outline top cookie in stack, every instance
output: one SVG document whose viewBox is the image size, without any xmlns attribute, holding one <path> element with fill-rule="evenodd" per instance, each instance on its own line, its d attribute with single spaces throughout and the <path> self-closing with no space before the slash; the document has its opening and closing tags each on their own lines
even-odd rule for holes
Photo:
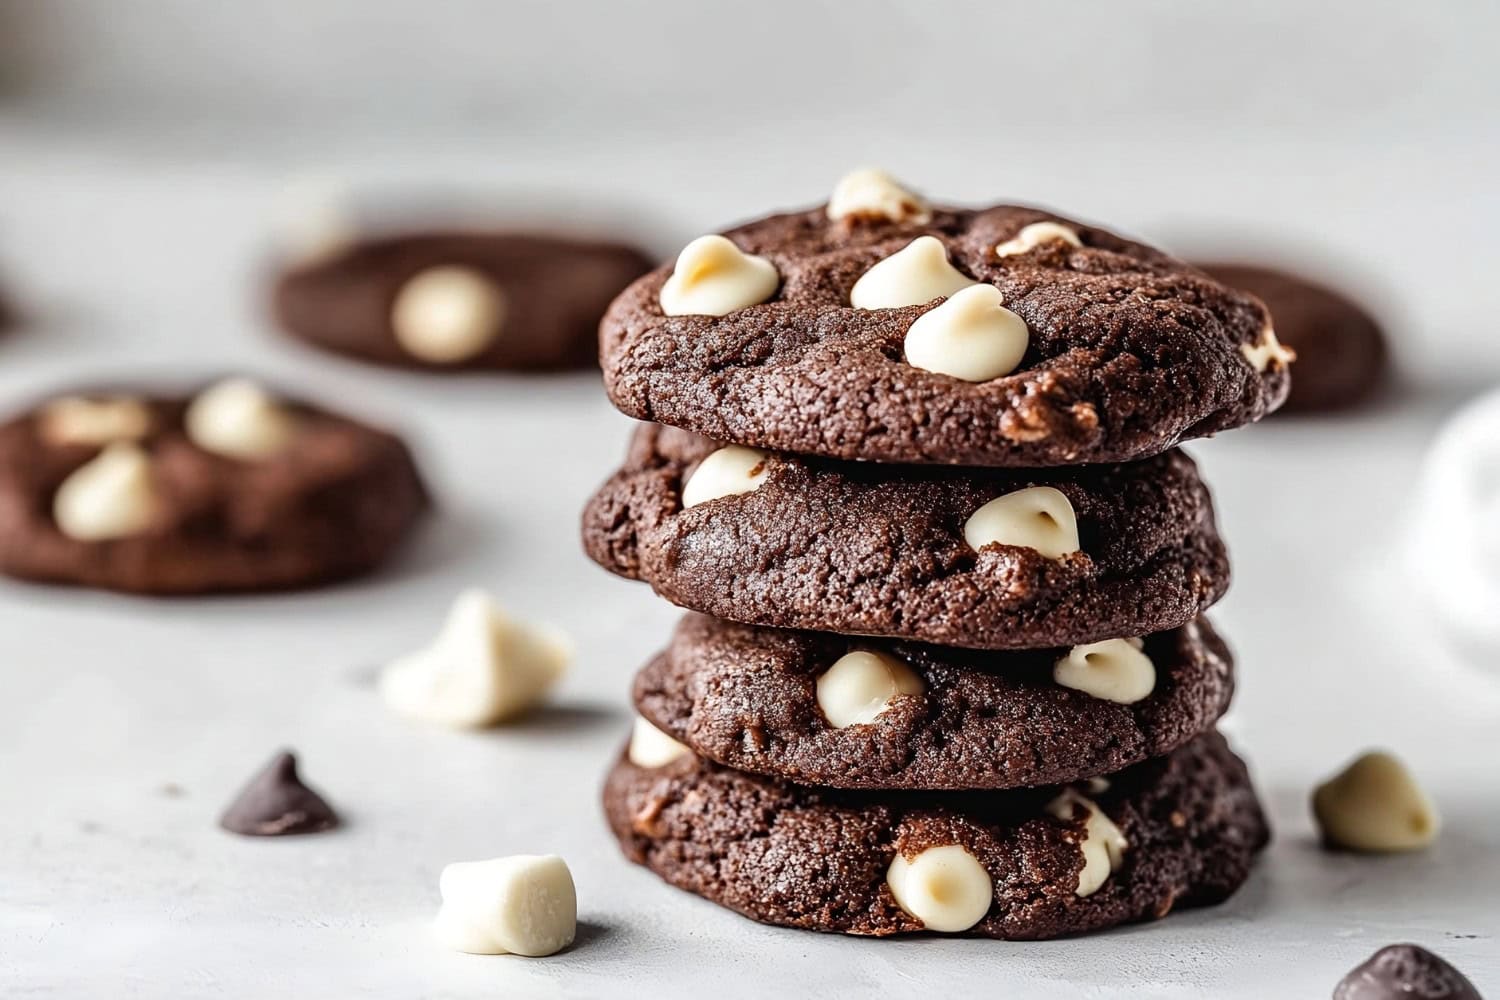
<svg viewBox="0 0 1500 1000">
<path fill-rule="evenodd" d="M 827 206 L 768 218 L 692 242 L 674 263 L 638 281 L 616 300 L 602 324 L 601 358 L 609 397 L 626 413 L 737 444 L 840 459 L 1001 467 L 1034 467 L 1129 461 L 1157 454 L 1180 442 L 1257 421 L 1285 400 L 1290 383 L 1282 350 L 1263 304 L 1154 249 L 1044 211 L 1010 205 L 972 211 L 932 206 L 876 171 L 861 171 L 842 180 Z"/>
</svg>

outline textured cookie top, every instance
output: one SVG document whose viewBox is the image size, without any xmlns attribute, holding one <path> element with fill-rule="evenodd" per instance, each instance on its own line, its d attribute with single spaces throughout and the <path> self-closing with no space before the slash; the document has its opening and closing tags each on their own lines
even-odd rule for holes
<svg viewBox="0 0 1500 1000">
<path fill-rule="evenodd" d="M 674 884 L 763 922 L 815 930 L 881 936 L 928 930 L 1018 940 L 1050 938 L 1165 916 L 1175 908 L 1219 901 L 1241 885 L 1270 833 L 1244 766 L 1215 732 L 1151 761 L 1075 790 L 946 793 L 852 792 L 810 788 L 720 767 L 688 754 L 654 768 L 620 760 L 607 781 L 604 796 L 606 815 L 627 856 Z M 951 863 L 925 886 L 915 877 L 894 885 L 899 857 L 916 873 L 926 852 L 945 849 Z M 962 919 L 936 927 L 934 917 L 950 917 L 956 897 L 975 904 Z M 1106 860 L 1099 837 L 1112 834 L 1112 851 Z"/>
<path fill-rule="evenodd" d="M 982 210 L 940 208 L 831 218 L 827 206 L 759 220 L 726 233 L 738 250 L 774 267 L 774 284 L 722 246 L 674 266 L 721 278 L 739 297 L 684 296 L 673 286 L 674 265 L 663 266 L 630 286 L 611 306 L 601 326 L 601 356 L 608 393 L 623 412 L 739 444 L 840 458 L 892 462 L 1027 467 L 1125 461 L 1160 453 L 1179 442 L 1258 420 L 1282 402 L 1290 386 L 1284 354 L 1276 352 L 1266 307 L 1248 294 L 1225 287 L 1181 261 L 1099 229 L 1031 208 L 1004 205 Z M 911 364 L 913 326 L 968 280 L 998 288 L 1008 316 L 982 301 L 925 324 L 921 363 L 970 372 L 990 342 L 1001 357 L 1014 345 L 1025 348 L 1012 372 L 975 382 Z M 921 236 L 938 240 L 950 259 L 886 269 L 862 302 L 917 300 L 894 308 L 851 306 L 851 291 L 875 266 L 908 249 Z M 693 307 L 718 310 L 749 301 L 718 316 L 682 311 Z M 1025 344 L 1016 345 L 1015 317 L 1024 322 Z M 1047 221 L 1062 227 L 1030 231 L 1026 227 Z M 1003 358 L 978 374 L 1005 368 Z"/>
<path fill-rule="evenodd" d="M 300 401 L 272 395 L 243 380 L 230 380 L 190 397 L 120 390 L 86 391 L 60 396 L 0 425 L 0 571 L 20 577 L 148 593 L 186 593 L 284 588 L 335 579 L 373 567 L 405 535 L 429 502 L 412 457 L 400 438 Z"/>
<path fill-rule="evenodd" d="M 648 582 L 665 598 L 692 610 L 752 624 L 885 636 L 974 648 L 1047 648 L 1162 631 L 1184 625 L 1221 596 L 1230 582 L 1227 556 L 1215 525 L 1212 501 L 1190 458 L 1177 450 L 1136 463 L 1057 470 L 963 469 L 891 466 L 729 450 L 758 464 L 746 476 L 723 471 L 719 444 L 678 429 L 645 424 L 635 434 L 625 465 L 591 500 L 583 515 L 584 546 L 592 558 L 611 571 Z M 1049 525 L 1052 531 L 1036 539 L 986 540 L 1025 525 Z M 996 511 L 1008 498 L 1043 501 L 1053 506 Z M 735 491 L 705 499 L 720 491 L 699 489 L 706 479 Z M 1058 543 L 1046 553 L 1024 543 Z"/>
<path fill-rule="evenodd" d="M 635 683 L 635 705 L 648 720 L 698 753 L 729 766 L 808 784 L 849 788 L 1008 788 L 1070 782 L 1119 770 L 1174 749 L 1210 729 L 1229 704 L 1233 688 L 1232 660 L 1222 640 L 1205 620 L 1146 638 L 1139 649 L 1128 642 L 1030 652 L 987 652 L 738 625 L 696 614 L 681 621 L 667 650 L 640 672 Z M 1119 683 L 1121 670 L 1139 665 L 1146 682 L 1131 689 Z M 1083 669 L 1058 668 L 1071 659 Z"/>
<path fill-rule="evenodd" d="M 272 306 L 278 323 L 293 335 L 333 351 L 389 365 L 450 370 L 495 369 L 540 370 L 592 366 L 597 358 L 597 324 L 611 299 L 652 264 L 639 250 L 618 244 L 499 232 L 432 232 L 368 238 L 339 248 L 326 257 L 291 263 L 275 281 Z"/>
</svg>

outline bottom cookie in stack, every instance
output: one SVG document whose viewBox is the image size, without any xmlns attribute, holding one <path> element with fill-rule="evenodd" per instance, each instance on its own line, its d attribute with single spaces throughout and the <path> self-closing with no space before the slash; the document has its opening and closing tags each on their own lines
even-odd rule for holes
<svg viewBox="0 0 1500 1000">
<path fill-rule="evenodd" d="M 1174 908 L 1219 903 L 1247 879 L 1255 855 L 1269 840 L 1269 829 L 1243 763 L 1213 731 L 1172 752 L 1103 778 L 1047 789 L 965 792 L 859 792 L 810 787 L 730 769 L 698 757 L 644 723 L 608 777 L 603 798 L 607 817 L 627 856 L 675 885 L 763 922 L 813 930 L 879 936 L 926 931 L 1020 940 L 1052 938 L 1162 917 Z"/>
</svg>

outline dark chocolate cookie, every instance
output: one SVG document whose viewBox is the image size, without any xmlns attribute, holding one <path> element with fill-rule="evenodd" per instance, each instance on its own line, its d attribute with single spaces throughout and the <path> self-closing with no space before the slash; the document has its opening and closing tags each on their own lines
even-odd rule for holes
<svg viewBox="0 0 1500 1000">
<path fill-rule="evenodd" d="M 653 263 L 634 247 L 521 234 L 456 232 L 404 235 L 367 240 L 339 250 L 332 257 L 289 267 L 274 284 L 273 306 L 277 322 L 292 335 L 335 352 L 395 366 L 451 370 L 496 369 L 541 370 L 589 367 L 596 363 L 598 322 L 612 298 Z"/>
<path fill-rule="evenodd" d="M 997 653 L 745 626 L 693 614 L 682 619 L 668 648 L 637 674 L 633 695 L 639 712 L 657 727 L 702 755 L 728 766 L 803 783 L 845 788 L 996 789 L 1065 783 L 1112 772 L 1171 751 L 1212 728 L 1229 704 L 1234 686 L 1230 651 L 1205 619 L 1145 639 L 1143 649 L 1121 640 L 1076 649 Z"/>
<path fill-rule="evenodd" d="M 890 217 L 850 214 L 834 220 L 826 207 L 765 218 L 728 232 L 731 243 L 695 241 L 679 260 L 636 281 L 614 302 L 600 327 L 606 389 L 618 408 L 633 416 L 689 429 L 719 440 L 781 451 L 888 462 L 1030 467 L 1128 461 L 1161 453 L 1179 442 L 1256 421 L 1285 399 L 1290 379 L 1261 302 L 1149 247 L 1032 208 L 1000 206 L 979 211 L 935 208 Z M 956 305 L 966 281 L 995 286 L 1004 298 L 998 312 L 993 291 Z M 880 265 L 883 269 L 871 287 L 851 305 L 851 294 Z"/>
<path fill-rule="evenodd" d="M 1076 788 L 995 792 L 841 792 L 800 786 L 727 769 L 687 754 L 650 769 L 621 758 L 608 777 L 603 797 L 608 820 L 628 858 L 651 869 L 669 882 L 757 920 L 799 928 L 866 935 L 888 935 L 928 930 L 1010 939 L 1050 938 L 1166 916 L 1173 908 L 1215 903 L 1228 897 L 1247 879 L 1255 853 L 1268 841 L 1269 829 L 1243 764 L 1213 732 L 1175 751 L 1100 781 Z"/>
<path fill-rule="evenodd" d="M 235 379 L 188 398 L 121 392 L 95 392 L 59 397 L 0 426 L 0 572 L 32 580 L 155 594 L 183 594 L 292 588 L 332 581 L 372 570 L 409 532 L 430 502 L 411 455 L 400 438 L 304 403 L 278 399 L 248 381 Z"/>
<path fill-rule="evenodd" d="M 1224 594 L 1230 579 L 1226 552 L 1216 530 L 1212 501 L 1191 460 L 1178 450 L 1131 464 L 1037 471 L 902 467 L 768 454 L 746 475 L 735 476 L 736 461 L 756 461 L 754 451 L 729 448 L 726 461 L 709 458 L 720 445 L 684 431 L 647 424 L 636 431 L 624 467 L 591 500 L 582 517 L 585 548 L 593 559 L 619 575 L 647 581 L 665 598 L 689 609 L 753 624 L 883 636 L 974 648 L 1048 648 L 1163 631 L 1184 625 Z M 1034 547 L 983 541 L 991 512 L 1009 529 L 1039 523 L 1052 543 L 1076 517 L 1076 550 L 1053 558 Z M 684 507 L 684 498 L 715 496 L 726 484 L 741 491 Z M 991 503 L 1013 494 L 1022 507 L 1007 511 Z"/>
<path fill-rule="evenodd" d="M 1296 275 L 1261 266 L 1216 263 L 1203 265 L 1204 270 L 1223 283 L 1258 296 L 1268 306 L 1277 335 L 1296 355 L 1295 378 L 1284 408 L 1286 412 L 1335 410 L 1351 407 L 1369 398 L 1382 384 L 1388 372 L 1388 350 L 1385 335 L 1371 314 L 1345 295 Z"/>
</svg>

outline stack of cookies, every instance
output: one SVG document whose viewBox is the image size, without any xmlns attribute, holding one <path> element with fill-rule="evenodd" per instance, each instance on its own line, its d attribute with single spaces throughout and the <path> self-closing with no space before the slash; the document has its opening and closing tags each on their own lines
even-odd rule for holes
<svg viewBox="0 0 1500 1000">
<path fill-rule="evenodd" d="M 1095 930 L 1224 899 L 1244 881 L 1269 832 L 1244 766 L 1214 729 L 1234 689 L 1231 654 L 1202 613 L 1225 593 L 1230 573 L 1208 490 L 1178 442 L 1256 421 L 1281 403 L 1289 390 L 1288 361 L 1261 302 L 1151 248 L 1045 212 L 1007 205 L 977 211 L 936 207 L 875 170 L 842 179 L 828 204 L 701 238 L 617 298 L 600 329 L 606 386 L 617 407 L 642 420 L 623 466 L 588 504 L 582 528 L 591 557 L 693 612 L 635 680 L 636 731 L 605 785 L 606 815 L 627 856 L 674 884 L 767 923 L 872 936 L 924 931 L 1027 940 Z"/>
</svg>

